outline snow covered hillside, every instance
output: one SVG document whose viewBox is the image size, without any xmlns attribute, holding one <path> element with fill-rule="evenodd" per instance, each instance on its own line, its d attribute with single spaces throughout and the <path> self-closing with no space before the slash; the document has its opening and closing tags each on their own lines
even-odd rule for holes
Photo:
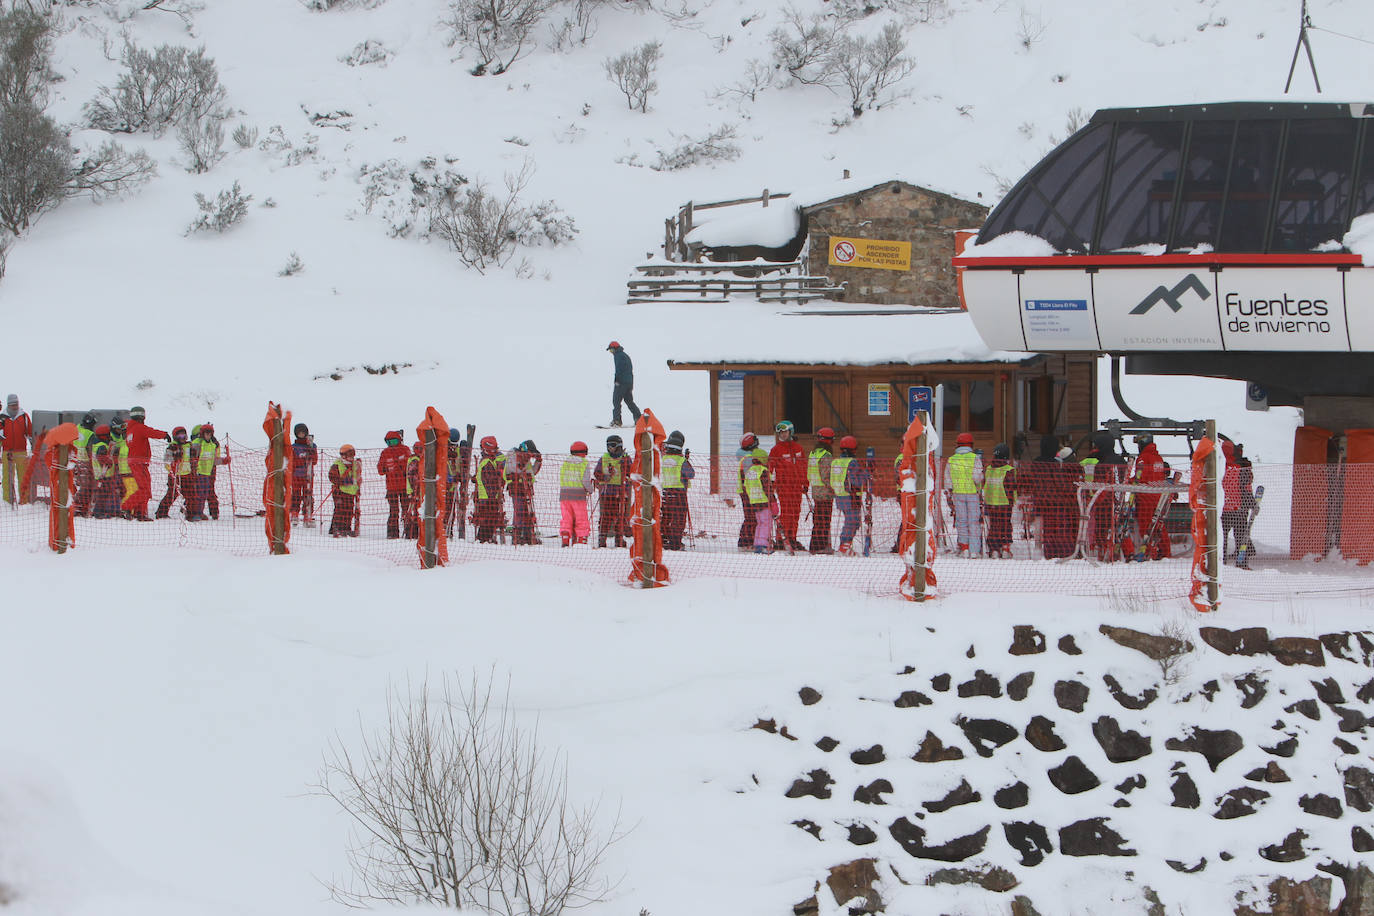
<svg viewBox="0 0 1374 916">
<path fill-rule="evenodd" d="M 428 404 L 509 444 L 528 437 L 558 451 L 607 422 L 613 337 L 636 359 L 636 399 L 696 443 L 707 442 L 707 387 L 697 373 L 668 373 L 665 360 L 737 334 L 727 310 L 624 305 L 627 271 L 661 245 L 663 220 L 689 199 L 716 200 L 837 181 L 898 178 L 989 204 L 1084 114 L 1099 107 L 1280 97 L 1298 27 L 1296 0 L 892 0 L 855 19 L 852 33 L 872 39 L 897 23 L 914 69 L 857 118 L 846 95 L 786 81 L 771 65 L 770 34 L 789 18 L 780 0 L 640 0 L 583 5 L 596 22 L 583 43 L 552 38 L 574 3 L 552 7 L 526 54 L 503 73 L 473 76 L 473 51 L 446 43 L 448 0 L 357 0 L 320 12 L 297 0 L 61 0 L 49 111 L 86 151 L 109 137 L 83 126 L 83 106 L 118 79 L 122 44 L 205 46 L 226 89 L 225 156 L 206 173 L 191 173 L 174 131 L 117 136 L 157 160 L 158 176 L 123 200 L 63 202 L 12 244 L 0 285 L 7 345 L 4 383 L 30 410 L 145 407 L 155 425 L 213 422 L 222 434 L 255 441 L 267 400 L 281 401 L 327 446 L 380 447 L 384 430 L 414 427 Z M 1003 650 L 1014 625 L 1032 623 L 1090 646 L 1103 620 L 1153 632 L 1182 609 L 1137 601 L 959 595 L 922 607 L 797 584 L 698 579 L 646 594 L 588 575 L 511 562 L 482 562 L 425 573 L 355 556 L 243 559 L 190 550 L 78 550 L 59 558 L 34 549 L 0 549 L 0 909 L 25 916 L 78 916 L 342 913 L 321 884 L 346 872 L 344 817 L 309 791 L 331 737 L 350 743 L 384 717 L 387 687 L 446 671 L 509 674 L 515 711 L 566 757 L 573 791 L 631 830 L 608 854 L 607 874 L 621 881 L 593 916 L 783 913 L 812 894 L 836 855 L 795 827 L 783 794 L 793 761 L 752 727 L 809 682 L 850 701 L 812 716 L 816 730 L 853 719 L 870 685 L 935 656 L 947 671 L 964 646 Z M 548 202 L 578 230 L 570 244 L 533 246 L 485 273 L 465 267 L 442 240 L 402 231 L 413 179 L 484 181 L 495 192 L 524 170 L 526 203 Z M 1126 379 L 1127 396 L 1146 413 L 1213 413 L 1262 460 L 1287 461 L 1295 411 L 1245 414 L 1240 383 Z M 1357 0 L 1312 0 L 1313 39 L 1325 100 L 1368 97 L 1368 47 L 1374 16 Z M 1321 855 L 1350 861 L 1346 821 L 1322 831 L 1312 859 L 1278 870 L 1248 843 L 1224 873 L 1155 887 L 1174 912 L 1213 913 L 1272 873 L 1306 878 Z M 1366 600 L 1286 596 L 1226 605 L 1221 626 L 1268 625 L 1275 635 L 1317 635 L 1365 625 Z M 1119 888 L 1120 870 L 1059 856 L 1021 877 L 1044 913 L 1093 912 Z M 605 72 L 606 60 L 657 41 L 662 53 L 646 112 L 632 110 Z M 207 199 L 236 185 L 252 199 L 241 222 L 223 233 L 186 231 Z M 921 890 L 892 912 L 1004 913 L 1005 899 Z M 1308 680 L 1263 662 L 1208 655 L 1179 692 L 1262 668 L 1296 691 Z M 737 152 L 681 170 L 655 169 L 670 152 L 719 130 Z M 949 786 L 908 783 L 902 804 L 938 798 Z M 835 9 L 838 0 L 796 0 L 801 18 Z M 920 740 L 900 725 L 900 734 L 862 736 L 895 747 Z M 1024 716 L 1055 709 L 1043 690 L 1026 700 Z M 1146 831 L 1153 810 L 1137 795 L 1131 821 Z M 1280 841 L 1282 817 L 1267 812 L 1264 844 Z M 1166 711 L 1153 724 L 1162 734 L 1183 722 Z M 1022 818 L 1055 817 L 1051 797 Z M 1114 656 L 1083 670 L 1099 683 Z M 1315 98 L 1301 70 L 1294 98 Z"/>
</svg>

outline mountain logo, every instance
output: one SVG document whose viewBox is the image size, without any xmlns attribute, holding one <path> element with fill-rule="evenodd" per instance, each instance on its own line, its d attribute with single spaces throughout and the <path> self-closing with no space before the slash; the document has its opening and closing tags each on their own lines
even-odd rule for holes
<svg viewBox="0 0 1374 916">
<path fill-rule="evenodd" d="M 1129 312 L 1133 315 L 1141 315 L 1147 313 L 1155 305 L 1163 301 L 1175 314 L 1182 309 L 1181 296 L 1190 289 L 1196 292 L 1203 301 L 1209 298 L 1211 294 L 1204 284 L 1196 275 L 1191 273 L 1172 288 L 1168 289 L 1162 285 L 1157 287 Z"/>
</svg>

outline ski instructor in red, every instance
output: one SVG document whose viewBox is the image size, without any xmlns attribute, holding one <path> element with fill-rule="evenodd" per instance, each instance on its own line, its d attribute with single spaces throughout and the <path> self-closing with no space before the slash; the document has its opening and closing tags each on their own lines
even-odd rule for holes
<svg viewBox="0 0 1374 916">
<path fill-rule="evenodd" d="M 148 506 L 151 496 L 151 481 L 149 468 L 151 456 L 149 441 L 155 439 L 171 441 L 168 433 L 146 425 L 146 410 L 140 406 L 134 406 L 130 410 L 126 431 L 126 440 L 128 448 L 128 461 L 135 488 L 123 501 L 121 508 L 129 512 L 134 519 L 142 521 L 151 521 L 148 514 Z"/>
<path fill-rule="evenodd" d="M 795 425 L 785 418 L 776 424 L 776 441 L 768 456 L 767 467 L 780 506 L 779 529 L 779 541 L 773 545 L 776 549 L 805 550 L 797 538 L 800 509 L 803 495 L 807 488 L 807 455 L 799 443 L 795 441 Z"/>
</svg>

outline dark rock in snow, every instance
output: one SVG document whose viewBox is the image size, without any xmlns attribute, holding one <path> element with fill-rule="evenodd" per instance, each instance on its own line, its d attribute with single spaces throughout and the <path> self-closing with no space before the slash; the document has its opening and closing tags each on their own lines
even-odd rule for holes
<svg viewBox="0 0 1374 916">
<path fill-rule="evenodd" d="M 1340 686 L 1333 677 L 1329 677 L 1320 681 L 1311 681 L 1318 698 L 1321 702 L 1329 706 L 1341 705 L 1346 702 Z"/>
<path fill-rule="evenodd" d="M 1220 686 L 1218 681 L 1214 679 L 1204 683 L 1198 691 L 1208 702 L 1213 702 L 1215 695 L 1220 691 Z"/>
<path fill-rule="evenodd" d="M 1319 721 L 1321 717 L 1320 709 L 1315 700 L 1309 699 L 1305 699 L 1293 703 L 1288 706 L 1284 707 L 1284 711 L 1293 714 L 1300 714 L 1309 719 L 1315 721 Z"/>
<path fill-rule="evenodd" d="M 1318 638 L 1327 653 L 1337 658 L 1361 664 L 1368 664 L 1360 651 L 1351 647 L 1351 638 L 1355 635 L 1349 632 L 1321 634 Z"/>
<path fill-rule="evenodd" d="M 1279 637 L 1270 640 L 1270 653 L 1277 661 L 1286 666 L 1306 665 L 1313 666 L 1325 666 L 1325 657 L 1320 640 L 1309 637 Z"/>
<path fill-rule="evenodd" d="M 1053 785 L 1065 794 L 1078 794 L 1100 786 L 1100 780 L 1078 757 L 1070 755 L 1060 766 L 1049 769 L 1047 775 Z"/>
<path fill-rule="evenodd" d="M 986 826 L 974 833 L 959 837 L 942 844 L 928 846 L 924 844 L 925 831 L 904 818 L 899 818 L 890 825 L 889 833 L 909 855 L 918 858 L 949 862 L 962 861 L 982 852 L 985 847 L 990 826 Z"/>
<path fill-rule="evenodd" d="M 1368 831 L 1362 827 L 1356 825 L 1352 827 L 1351 836 L 1352 847 L 1353 851 L 1360 853 L 1374 851 L 1374 839 Z"/>
<path fill-rule="evenodd" d="M 1152 750 L 1150 738 L 1132 730 L 1123 730 L 1114 718 L 1107 716 L 1101 716 L 1094 723 L 1092 727 L 1093 734 L 1108 760 L 1113 763 L 1121 763 L 1134 761 L 1150 754 Z"/>
<path fill-rule="evenodd" d="M 1065 748 L 1066 744 L 1054 731 L 1055 723 L 1043 716 L 1036 715 L 1029 722 L 1025 731 L 1025 736 L 1031 745 L 1042 752 L 1056 752 Z"/>
<path fill-rule="evenodd" d="M 1002 825 L 1002 833 L 1007 839 L 1007 845 L 1021 853 L 1021 864 L 1027 867 L 1034 867 L 1044 861 L 1044 856 L 1054 850 L 1054 846 L 1050 845 L 1050 835 L 1046 829 L 1031 821 L 1013 821 Z"/>
<path fill-rule="evenodd" d="M 1034 627 L 1029 625 L 1016 625 L 1014 629 L 1013 642 L 1008 651 L 1012 656 L 1019 656 L 1042 653 L 1046 651 L 1046 637 Z"/>
<path fill-rule="evenodd" d="M 1120 783 L 1115 787 L 1117 791 L 1123 794 L 1128 794 L 1138 788 L 1144 788 L 1147 784 L 1146 778 L 1141 774 L 1136 774 Z"/>
<path fill-rule="evenodd" d="M 972 660 L 975 656 L 975 647 L 971 644 L 966 652 L 966 657 Z"/>
<path fill-rule="evenodd" d="M 777 725 L 775 719 L 759 719 L 751 728 L 765 731 L 773 734 L 777 734 Z"/>
<path fill-rule="evenodd" d="M 1331 709 L 1340 717 L 1339 730 L 1346 733 L 1362 732 L 1366 725 L 1374 721 L 1357 710 L 1340 706 L 1335 706 Z"/>
<path fill-rule="evenodd" d="M 889 780 L 881 778 L 874 781 L 867 786 L 861 786 L 855 789 L 853 796 L 854 801 L 865 804 L 878 805 L 884 805 L 888 802 L 880 796 L 893 791 L 893 787 Z"/>
<path fill-rule="evenodd" d="M 1135 711 L 1145 709 L 1158 698 L 1158 690 L 1152 687 L 1147 688 L 1137 697 L 1126 692 L 1121 686 L 1115 677 L 1110 674 L 1106 674 L 1103 679 L 1111 695 L 1123 708 Z"/>
<path fill-rule="evenodd" d="M 805 686 L 799 690 L 799 696 L 802 703 L 806 706 L 814 705 L 822 699 L 822 694 L 818 691 L 808 686 Z"/>
<path fill-rule="evenodd" d="M 793 825 L 798 827 L 812 835 L 817 839 L 821 839 L 821 831 L 819 825 L 809 820 L 804 819 L 791 822 Z"/>
<path fill-rule="evenodd" d="M 1195 864 L 1190 866 L 1178 860 L 1166 860 L 1166 864 L 1177 872 L 1188 874 L 1194 874 L 1204 870 L 1207 860 L 1204 856 Z"/>
<path fill-rule="evenodd" d="M 1074 856 L 1135 856 L 1137 851 L 1124 847 L 1126 840 L 1106 825 L 1107 818 L 1099 817 L 1078 821 L 1059 830 L 1059 846 L 1062 854 Z"/>
<path fill-rule="evenodd" d="M 1355 755 L 1360 752 L 1357 746 L 1350 742 L 1338 737 L 1334 737 L 1331 742 L 1345 754 Z"/>
<path fill-rule="evenodd" d="M 850 758 L 852 762 L 858 765 L 871 765 L 883 762 L 886 759 L 882 744 L 876 744 L 871 747 L 866 749 L 857 749 L 850 754 Z"/>
<path fill-rule="evenodd" d="M 935 763 L 959 760 L 964 758 L 964 751 L 957 747 L 946 747 L 941 740 L 928 730 L 916 754 L 911 758 L 917 762 L 926 763 Z"/>
<path fill-rule="evenodd" d="M 946 692 L 950 689 L 951 683 L 951 675 L 947 673 L 943 673 L 935 676 L 931 680 L 932 688 L 938 692 Z"/>
<path fill-rule="evenodd" d="M 791 798 L 797 798 L 810 796 L 825 800 L 831 797 L 829 786 L 835 783 L 826 770 L 818 768 L 810 771 L 807 778 L 797 778 L 784 796 Z"/>
<path fill-rule="evenodd" d="M 1002 690 L 1000 682 L 996 677 L 979 668 L 972 679 L 959 685 L 957 689 L 958 697 L 967 698 L 975 696 L 983 696 L 996 698 L 1002 696 Z"/>
<path fill-rule="evenodd" d="M 1035 674 L 1032 670 L 1017 675 L 1007 683 L 1007 696 L 1014 701 L 1021 701 L 1025 699 L 1034 680 Z"/>
<path fill-rule="evenodd" d="M 1200 796 L 1196 785 L 1189 774 L 1185 771 L 1174 774 L 1171 789 L 1173 796 L 1172 807 L 1191 809 L 1196 809 L 1200 807 Z"/>
<path fill-rule="evenodd" d="M 991 757 L 996 749 L 1019 737 L 1019 732 L 1012 726 L 995 719 L 967 719 L 961 717 L 955 721 L 977 753 L 983 757 Z"/>
<path fill-rule="evenodd" d="M 851 916 L 878 913 L 885 908 L 876 886 L 880 880 L 876 865 L 877 859 L 865 858 L 832 867 L 829 872 L 826 882 L 837 905 L 843 905 L 857 897 L 862 898 L 864 902 L 860 907 L 848 909 Z"/>
<path fill-rule="evenodd" d="M 1099 631 L 1117 644 L 1137 651 L 1156 661 L 1189 651 L 1193 648 L 1187 641 L 1170 637 L 1140 632 L 1132 629 L 1105 625 L 1099 625 Z"/>
<path fill-rule="evenodd" d="M 1019 781 L 1013 784 L 996 790 L 993 799 L 995 804 L 1001 809 L 1014 809 L 1023 807 L 1028 804 L 1029 796 L 1029 788 L 1026 783 Z"/>
<path fill-rule="evenodd" d="M 1246 709 L 1254 708 L 1267 695 L 1267 681 L 1255 672 L 1250 672 L 1234 680 L 1235 685 L 1242 695 L 1241 708 Z"/>
<path fill-rule="evenodd" d="M 980 869 L 960 868 L 938 868 L 925 878 L 926 886 L 974 884 L 986 890 L 998 893 L 1003 893 L 1015 888 L 1019 883 L 1013 874 L 1002 867 L 988 866 Z"/>
<path fill-rule="evenodd" d="M 1243 740 L 1239 734 L 1230 730 L 1211 730 L 1194 727 L 1184 739 L 1167 739 L 1165 745 L 1166 749 L 1187 751 L 1199 753 L 1206 759 L 1211 770 L 1215 772 L 1219 764 L 1243 748 Z"/>
<path fill-rule="evenodd" d="M 1344 792 L 1347 805 L 1357 811 L 1368 814 L 1374 806 L 1374 773 L 1364 767 L 1356 766 L 1351 766 L 1344 771 Z"/>
<path fill-rule="evenodd" d="M 1297 829 L 1288 835 L 1282 843 L 1261 848 L 1258 853 L 1267 860 L 1280 863 L 1290 863 L 1304 859 L 1306 854 L 1301 842 L 1309 836 L 1302 829 Z"/>
<path fill-rule="evenodd" d="M 848 841 L 853 845 L 859 846 L 872 844 L 877 841 L 877 835 L 873 829 L 866 825 L 859 823 L 853 823 L 847 826 L 848 832 Z"/>
<path fill-rule="evenodd" d="M 1356 699 L 1363 703 L 1369 703 L 1374 702 L 1374 677 L 1356 692 Z"/>
<path fill-rule="evenodd" d="M 894 702 L 894 706 L 898 708 L 914 708 L 922 706 L 932 705 L 933 701 L 927 695 L 915 690 L 907 690 L 902 692 Z"/>
<path fill-rule="evenodd" d="M 1233 819 L 1248 816 L 1255 813 L 1259 804 L 1269 798 L 1271 794 L 1263 790 L 1249 786 L 1245 786 L 1231 790 L 1216 800 L 1219 807 L 1212 817 L 1222 820 Z"/>
<path fill-rule="evenodd" d="M 1297 736 L 1290 736 L 1272 747 L 1261 747 L 1262 750 L 1273 755 L 1288 758 L 1294 757 L 1299 744 Z"/>
<path fill-rule="evenodd" d="M 1077 681 L 1068 680 L 1056 682 L 1053 692 L 1056 702 L 1060 708 L 1081 713 L 1089 695 L 1089 687 Z"/>
<path fill-rule="evenodd" d="M 838 740 L 828 736 L 824 736 L 815 742 L 815 746 L 824 752 L 828 753 L 840 744 Z"/>
<path fill-rule="evenodd" d="M 1200 639 L 1209 646 L 1226 655 L 1252 656 L 1267 653 L 1269 649 L 1269 636 L 1267 630 L 1262 627 L 1243 628 L 1234 631 L 1216 627 L 1202 627 L 1199 631 Z"/>
<path fill-rule="evenodd" d="M 1078 648 L 1072 635 L 1064 635 L 1057 643 L 1059 650 L 1065 654 L 1077 656 L 1082 654 L 1082 650 Z"/>
<path fill-rule="evenodd" d="M 1270 761 L 1266 767 L 1257 768 L 1244 775 L 1247 780 L 1266 783 L 1280 783 L 1289 782 L 1290 778 L 1282 768 L 1274 761 Z"/>
<path fill-rule="evenodd" d="M 1343 813 L 1342 806 L 1336 798 L 1323 794 L 1302 795 L 1298 803 L 1303 811 L 1311 815 L 1339 819 Z"/>
<path fill-rule="evenodd" d="M 949 792 L 945 797 L 938 801 L 924 802 L 921 806 L 931 813 L 941 813 L 957 806 L 978 802 L 982 800 L 981 794 L 975 791 L 966 780 L 961 780 L 960 784 Z"/>
</svg>

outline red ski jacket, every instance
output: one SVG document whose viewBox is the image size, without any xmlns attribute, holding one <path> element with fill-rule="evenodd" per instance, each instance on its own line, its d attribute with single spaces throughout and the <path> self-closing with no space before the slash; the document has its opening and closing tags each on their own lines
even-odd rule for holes
<svg viewBox="0 0 1374 916">
<path fill-rule="evenodd" d="M 800 444 L 794 440 L 786 442 L 777 442 L 769 452 L 767 466 L 771 478 L 780 493 L 799 494 L 807 490 L 807 456 Z"/>
<path fill-rule="evenodd" d="M 128 455 L 130 462 L 139 463 L 146 465 L 150 462 L 150 451 L 149 440 L 154 439 L 162 440 L 168 435 L 166 432 L 147 426 L 143 421 L 131 419 L 126 424 L 126 440 L 128 444 Z"/>
<path fill-rule="evenodd" d="M 407 463 L 412 451 L 404 445 L 398 444 L 384 449 L 380 455 L 377 467 L 378 473 L 385 477 L 387 494 L 405 493 L 406 489 L 406 479 Z"/>
</svg>

